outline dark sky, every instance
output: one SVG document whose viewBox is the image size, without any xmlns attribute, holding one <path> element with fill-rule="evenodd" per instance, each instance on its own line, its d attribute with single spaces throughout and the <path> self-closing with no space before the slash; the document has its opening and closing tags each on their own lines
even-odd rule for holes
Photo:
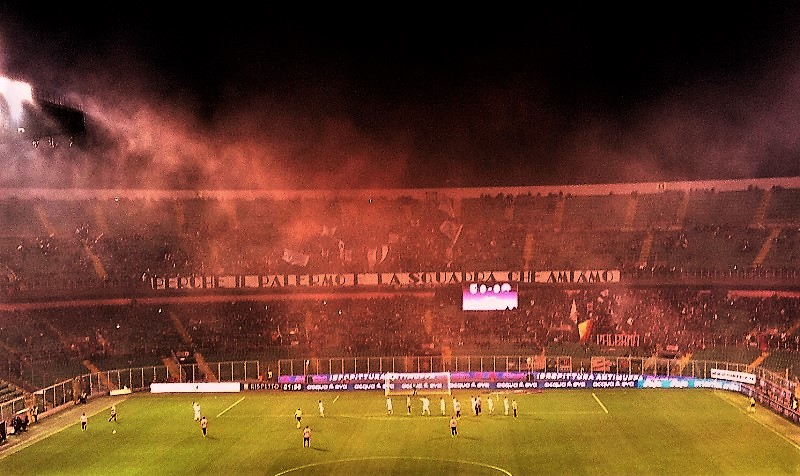
<svg viewBox="0 0 800 476">
<path fill-rule="evenodd" d="M 167 14 L 145 7 L 129 11 L 92 10 L 78 4 L 41 8 L 41 4 L 0 5 L 0 73 L 80 105 L 87 113 L 87 124 L 95 136 L 90 153 L 71 151 L 8 166 L 0 175 L 0 186 L 55 185 L 202 188 L 325 188 L 486 186 L 740 178 L 800 175 L 800 128 L 797 7 L 766 3 L 754 11 L 734 8 L 698 10 L 665 3 L 631 10 L 591 9 L 575 4 L 560 8 L 436 13 L 424 11 L 322 12 L 310 20 L 305 12 L 208 8 Z"/>
</svg>

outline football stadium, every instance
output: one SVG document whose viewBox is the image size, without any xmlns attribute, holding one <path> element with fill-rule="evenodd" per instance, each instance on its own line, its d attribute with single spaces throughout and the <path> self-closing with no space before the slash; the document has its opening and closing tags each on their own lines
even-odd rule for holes
<svg viewBox="0 0 800 476">
<path fill-rule="evenodd" d="M 456 144 L 476 142 L 474 123 L 445 113 L 438 119 L 457 121 L 458 140 L 427 122 L 400 127 L 413 100 L 437 111 L 447 99 L 423 100 L 420 88 L 375 98 L 372 90 L 348 90 L 359 102 L 391 108 L 384 127 L 406 131 L 389 141 L 379 130 L 361 145 L 353 145 L 374 118 L 361 109 L 348 122 L 327 109 L 311 108 L 292 121 L 238 121 L 205 96 L 246 97 L 264 109 L 301 101 L 265 78 L 271 94 L 257 100 L 230 85 L 203 89 L 197 102 L 202 121 L 152 106 L 189 93 L 173 85 L 140 102 L 141 83 L 116 77 L 121 97 L 47 94 L 21 77 L 0 71 L 0 368 L 0 473 L 19 475 L 184 475 L 189 474 L 294 475 L 800 475 L 800 174 L 789 112 L 769 124 L 788 137 L 769 137 L 760 115 L 746 148 L 730 130 L 713 140 L 714 153 L 692 149 L 711 120 L 682 121 L 679 132 L 638 131 L 675 142 L 633 149 L 636 154 L 669 156 L 662 162 L 628 163 L 627 140 L 617 136 L 603 147 L 575 145 L 604 121 L 567 133 L 554 118 L 543 133 L 571 144 L 556 150 L 572 161 L 590 151 L 579 172 L 536 178 L 554 163 L 510 165 L 480 148 L 481 166 L 444 164 L 442 156 L 466 151 Z M 502 141 L 526 145 L 530 138 L 505 122 L 524 122 L 546 110 L 573 107 L 554 95 L 534 114 L 517 102 L 478 122 L 478 129 L 502 129 Z M 323 74 L 308 55 L 278 64 L 304 95 L 302 75 L 315 73 L 338 88 L 343 77 Z M 767 150 L 787 173 L 733 167 L 732 156 L 756 157 Z M 490 88 L 466 108 L 472 114 L 519 98 Z M 715 173 L 677 173 L 680 164 L 699 156 L 697 168 L 710 161 Z M 0 67 L 24 71 L 26 66 L 0 47 Z M 314 160 L 288 166 L 273 157 L 308 154 Z M 429 152 L 424 166 L 410 165 L 409 153 Z M 615 167 L 618 179 L 583 180 Z M 478 89 L 447 82 L 453 96 Z M 402 169 L 403 180 L 369 178 Z M 745 124 L 744 106 L 725 120 Z M 655 121 L 633 113 L 619 124 Z M 652 100 L 641 92 L 632 100 L 638 106 Z M 212 60 L 216 72 L 235 69 Z M 413 59 L 391 57 L 407 68 Z M 591 154 L 614 156 L 607 163 Z"/>
<path fill-rule="evenodd" d="M 15 235 L 2 238 L 9 271 L 2 308 L 5 396 L 1 408 L 7 434 L 0 467 L 11 474 L 105 474 L 111 462 L 134 473 L 213 473 L 229 467 L 260 474 L 556 474 L 566 472 L 610 474 L 792 474 L 800 470 L 800 436 L 797 407 L 798 314 L 796 226 L 800 221 L 800 180 L 779 179 L 710 183 L 667 183 L 550 189 L 399 191 L 353 195 L 242 196 L 118 195 L 73 191 L 33 196 L 10 190 L 2 198 L 3 214 Z M 290 249 L 282 238 L 299 216 L 308 232 Z M 209 422 L 205 440 L 190 408 L 196 400 Z M 455 400 L 462 403 L 456 438 L 448 433 Z M 206 241 L 207 225 L 222 220 L 228 223 L 213 241 Z M 302 428 L 312 428 L 311 450 L 302 453 Z M 89 427 L 82 433 L 79 415 L 86 413 Z M 478 413 L 470 403 L 479 396 L 483 402 Z M 323 209 L 327 222 L 312 221 Z M 120 416 L 109 422 L 112 404 Z"/>
</svg>

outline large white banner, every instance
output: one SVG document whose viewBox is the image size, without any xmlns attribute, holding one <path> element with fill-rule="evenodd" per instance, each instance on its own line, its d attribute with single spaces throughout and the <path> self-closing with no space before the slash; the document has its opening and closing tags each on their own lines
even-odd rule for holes
<svg viewBox="0 0 800 476">
<path fill-rule="evenodd" d="M 751 373 L 726 370 L 724 369 L 712 368 L 710 372 L 711 377 L 717 379 L 721 379 L 733 381 L 750 384 L 756 384 L 756 375 Z"/>
<path fill-rule="evenodd" d="M 240 382 L 202 382 L 200 383 L 152 383 L 150 386 L 151 393 L 233 393 L 242 391 Z"/>
<path fill-rule="evenodd" d="M 507 282 L 523 284 L 527 283 L 548 284 L 599 284 L 618 283 L 620 279 L 620 271 L 608 269 L 604 270 L 522 271 L 454 271 L 398 273 L 350 273 L 328 274 L 275 274 L 253 275 L 205 275 L 183 276 L 154 276 L 150 278 L 152 289 L 173 290 L 211 289 L 228 288 L 277 289 L 289 287 L 303 287 L 340 288 L 358 286 L 401 287 L 434 287 L 467 283 L 498 283 Z"/>
</svg>

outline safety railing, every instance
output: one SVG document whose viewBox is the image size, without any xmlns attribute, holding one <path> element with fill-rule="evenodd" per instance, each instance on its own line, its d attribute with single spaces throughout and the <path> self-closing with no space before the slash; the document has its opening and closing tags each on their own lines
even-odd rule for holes
<svg viewBox="0 0 800 476">
<path fill-rule="evenodd" d="M 205 374 L 197 363 L 177 365 L 171 368 L 166 366 L 152 366 L 111 370 L 81 375 L 34 392 L 35 402 L 41 412 L 72 403 L 80 403 L 82 395 L 86 398 L 107 393 L 115 389 L 129 388 L 133 391 L 149 388 L 151 383 L 204 381 Z M 215 373 L 215 379 L 219 381 L 240 381 L 257 380 L 261 372 L 260 361 L 231 361 L 205 364 Z M 20 397 L 0 404 L 0 419 L 7 420 L 13 417 L 16 413 L 26 409 L 32 402 L 24 397 Z"/>
</svg>

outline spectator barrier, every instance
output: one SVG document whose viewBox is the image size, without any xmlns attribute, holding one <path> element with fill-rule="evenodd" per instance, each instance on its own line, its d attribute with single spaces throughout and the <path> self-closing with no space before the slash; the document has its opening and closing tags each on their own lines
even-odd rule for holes
<svg viewBox="0 0 800 476">
<path fill-rule="evenodd" d="M 714 388 L 735 391 L 754 397 L 765 407 L 799 425 L 800 415 L 797 410 L 796 383 L 764 369 L 749 369 L 746 364 L 714 361 L 698 361 L 682 362 L 676 359 L 593 356 L 592 363 L 602 363 L 602 369 L 572 369 L 570 356 L 560 356 L 543 360 L 527 356 L 471 356 L 446 359 L 439 357 L 415 357 L 392 357 L 286 360 L 279 361 L 277 383 L 264 382 L 260 361 L 237 361 L 210 363 L 220 382 L 242 382 L 247 390 L 376 390 L 382 388 L 386 372 L 416 373 L 433 372 L 451 372 L 454 388 L 514 390 L 557 388 Z M 197 378 L 203 375 L 197 364 L 180 365 L 177 375 L 165 366 L 157 366 L 112 370 L 82 375 L 35 392 L 35 403 L 43 412 L 83 403 L 88 399 L 122 389 L 137 391 L 148 389 L 154 383 L 202 381 Z M 25 396 L 0 404 L 0 421 L 8 422 L 28 405 Z M 755 375 L 755 384 L 747 384 L 751 380 L 734 377 Z"/>
</svg>

